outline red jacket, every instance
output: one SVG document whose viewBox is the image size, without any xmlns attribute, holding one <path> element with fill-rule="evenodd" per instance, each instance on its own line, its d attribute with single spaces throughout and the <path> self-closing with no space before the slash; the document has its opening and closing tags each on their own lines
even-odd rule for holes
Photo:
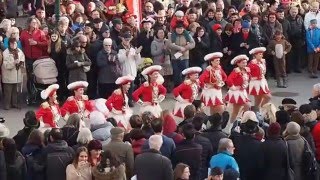
<svg viewBox="0 0 320 180">
<path fill-rule="evenodd" d="M 54 120 L 54 115 L 52 110 L 50 106 L 47 102 L 43 102 L 40 107 L 36 113 L 36 117 L 39 122 L 42 118 L 43 123 L 46 124 L 51 125 L 49 126 L 53 128 L 57 127 L 57 126 Z M 58 104 L 57 105 L 53 105 L 57 108 L 59 114 L 61 115 L 60 108 Z"/>
<path fill-rule="evenodd" d="M 217 86 L 217 84 L 216 84 L 218 80 L 219 79 L 224 82 L 227 80 L 227 76 L 223 69 L 222 69 L 220 65 L 218 68 L 207 70 L 207 69 L 201 74 L 199 78 L 200 84 L 201 87 L 203 88 L 205 84 L 213 84 L 216 89 L 220 89 L 222 87 Z M 216 77 L 219 76 L 221 77 Z"/>
<path fill-rule="evenodd" d="M 318 160 L 320 160 L 320 124 L 318 121 L 315 126 L 313 128 L 311 132 L 315 143 L 316 153 L 315 153 L 317 161 Z"/>
<path fill-rule="evenodd" d="M 134 101 L 138 102 L 141 95 L 144 102 L 148 102 L 153 103 L 152 95 L 153 93 L 153 86 L 158 87 L 158 95 L 166 95 L 166 88 L 162 85 L 154 84 L 151 86 L 147 86 L 144 84 L 142 84 L 138 89 L 133 92 L 132 97 Z"/>
<path fill-rule="evenodd" d="M 197 88 L 196 89 L 193 89 L 193 83 L 189 80 L 185 80 L 185 81 L 175 88 L 173 90 L 174 97 L 178 97 L 179 95 L 184 99 L 189 100 L 189 102 L 193 102 L 194 98 L 193 96 L 194 94 L 195 93 L 197 98 L 197 96 L 199 91 L 199 85 L 200 84 L 196 83 Z M 198 91 L 197 92 L 193 92 L 194 90 Z"/>
<path fill-rule="evenodd" d="M 79 109 L 77 101 L 73 96 L 72 96 L 67 99 L 67 100 L 63 105 L 61 109 L 61 113 L 63 117 L 68 113 L 71 115 L 71 114 L 75 113 L 79 113 Z M 84 102 L 85 110 L 92 112 L 94 110 L 92 105 L 88 99 L 85 95 L 82 101 Z"/>
<path fill-rule="evenodd" d="M 125 106 L 125 99 L 124 99 L 120 89 L 118 89 L 114 91 L 111 96 L 107 99 L 106 104 L 106 105 L 110 112 L 114 108 L 115 110 L 122 111 L 123 106 Z"/>
<path fill-rule="evenodd" d="M 265 60 L 262 61 L 262 63 L 257 61 L 258 60 L 254 59 L 253 60 L 252 59 L 248 65 L 249 69 L 250 67 L 250 71 L 251 79 L 259 80 L 263 79 L 266 72 L 266 67 Z"/>
<path fill-rule="evenodd" d="M 237 86 L 235 87 L 240 87 L 240 90 L 246 89 L 248 86 L 250 78 L 250 73 L 249 75 L 250 70 L 247 66 L 245 69 L 246 69 L 245 73 L 242 73 L 239 68 L 234 68 L 234 69 L 230 74 L 227 79 L 226 84 L 227 82 L 228 87 Z M 245 82 L 243 76 L 246 74 L 248 78 Z"/>
<path fill-rule="evenodd" d="M 21 33 L 20 38 L 24 54 L 25 54 L 26 58 L 33 59 L 38 59 L 41 57 L 48 56 L 47 49 L 48 44 L 48 40 L 45 34 L 42 30 L 38 29 L 36 30 L 35 30 L 31 33 L 27 30 L 23 30 Z M 32 39 L 36 41 L 38 43 L 35 45 L 31 46 L 29 43 L 29 39 Z"/>
</svg>

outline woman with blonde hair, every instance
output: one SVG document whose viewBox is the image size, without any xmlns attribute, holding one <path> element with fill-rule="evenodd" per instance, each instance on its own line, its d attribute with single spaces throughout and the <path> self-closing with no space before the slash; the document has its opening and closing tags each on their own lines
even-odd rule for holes
<svg viewBox="0 0 320 180">
<path fill-rule="evenodd" d="M 16 39 L 18 47 L 18 48 L 22 50 L 22 47 L 20 39 L 20 34 L 19 34 L 20 32 L 18 28 L 16 27 L 12 27 L 6 32 L 6 36 L 3 41 L 4 48 L 7 49 L 9 46 L 9 38 L 13 38 Z"/>
<path fill-rule="evenodd" d="M 264 119 L 266 121 L 270 124 L 275 123 L 276 121 L 276 113 L 277 109 L 275 105 L 271 103 L 267 103 L 261 107 L 261 112 Z"/>
<path fill-rule="evenodd" d="M 0 39 L 0 41 L 4 41 L 3 40 L 6 36 L 7 31 L 9 31 L 11 27 L 12 22 L 11 21 L 10 19 L 3 19 L 0 24 L 0 35 L 2 39 Z"/>
</svg>

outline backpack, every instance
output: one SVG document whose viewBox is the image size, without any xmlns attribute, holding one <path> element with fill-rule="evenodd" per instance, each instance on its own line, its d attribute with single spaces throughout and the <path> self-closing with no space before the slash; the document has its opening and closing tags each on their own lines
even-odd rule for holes
<svg viewBox="0 0 320 180">
<path fill-rule="evenodd" d="M 304 180 L 319 180 L 319 167 L 314 154 L 311 149 L 308 143 L 305 138 L 302 137 L 302 138 L 304 141 L 304 148 L 302 156 L 303 162 L 303 169 L 305 176 Z"/>
<path fill-rule="evenodd" d="M 66 179 L 66 168 L 71 162 L 72 164 L 73 156 L 73 155 L 65 149 L 61 149 L 61 150 L 54 152 L 52 152 L 48 153 L 46 161 L 46 174 L 47 180 L 53 180 L 62 179 L 60 180 Z"/>
</svg>

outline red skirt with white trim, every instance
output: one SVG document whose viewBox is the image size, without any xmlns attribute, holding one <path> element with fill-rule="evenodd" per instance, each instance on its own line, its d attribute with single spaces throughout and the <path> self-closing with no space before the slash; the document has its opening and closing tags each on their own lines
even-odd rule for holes
<svg viewBox="0 0 320 180">
<path fill-rule="evenodd" d="M 247 92 L 246 90 L 231 90 L 229 89 L 225 98 L 225 100 L 229 103 L 233 104 L 242 105 L 248 102 L 250 102 L 250 98 L 249 100 Z"/>
<path fill-rule="evenodd" d="M 248 91 L 250 95 L 256 96 L 259 95 L 268 94 L 270 93 L 270 89 L 269 91 L 267 80 L 264 78 L 260 80 L 250 80 L 249 85 Z"/>
<path fill-rule="evenodd" d="M 140 114 L 145 113 L 143 112 L 149 111 L 157 118 L 159 118 L 161 116 L 162 110 L 161 106 L 158 104 L 154 105 L 148 104 L 146 104 L 141 107 L 140 108 Z"/>
<path fill-rule="evenodd" d="M 221 89 L 211 88 L 204 88 L 202 91 L 201 96 L 201 100 L 205 105 L 206 106 L 211 106 L 224 105 L 223 100 L 222 91 Z"/>
<path fill-rule="evenodd" d="M 130 126 L 129 120 L 132 115 L 133 114 L 131 109 L 127 108 L 125 113 L 121 114 L 117 114 L 111 111 L 110 112 L 108 115 L 109 118 L 114 118 L 116 121 L 119 127 L 122 127 L 126 129 L 127 130 Z"/>
<path fill-rule="evenodd" d="M 175 104 L 173 111 L 173 115 L 181 118 L 184 118 L 184 108 L 187 106 L 193 104 L 189 102 L 181 102 L 177 101 Z"/>
</svg>

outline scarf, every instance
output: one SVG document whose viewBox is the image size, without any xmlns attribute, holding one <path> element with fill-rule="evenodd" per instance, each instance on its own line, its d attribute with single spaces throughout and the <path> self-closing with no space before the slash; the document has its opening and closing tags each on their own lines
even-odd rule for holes
<svg viewBox="0 0 320 180">
<path fill-rule="evenodd" d="M 18 60 L 19 58 L 18 53 L 18 49 L 16 48 L 17 49 L 13 49 L 9 48 L 9 52 L 12 54 L 13 54 L 15 60 Z"/>
</svg>

